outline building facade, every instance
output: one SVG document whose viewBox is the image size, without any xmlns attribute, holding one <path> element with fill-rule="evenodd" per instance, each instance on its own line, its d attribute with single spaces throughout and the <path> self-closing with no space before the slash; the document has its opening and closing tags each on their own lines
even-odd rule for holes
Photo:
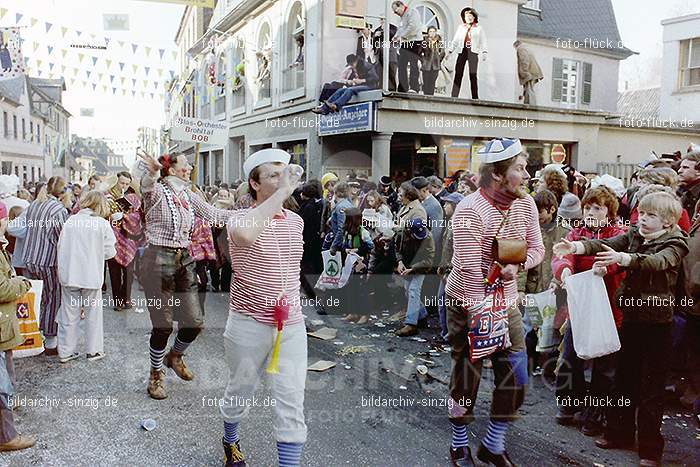
<svg viewBox="0 0 700 467">
<path fill-rule="evenodd" d="M 0 109 L 2 121 L 2 130 L 0 134 L 0 168 L 3 174 L 15 174 L 24 182 L 38 181 L 49 177 L 52 172 L 52 164 L 50 159 L 44 155 L 47 143 L 45 139 L 46 125 L 44 119 L 30 108 L 29 102 L 28 81 L 23 77 L 13 79 L 0 81 Z"/>
<path fill-rule="evenodd" d="M 28 78 L 29 82 L 31 108 L 34 113 L 41 116 L 45 123 L 45 147 L 46 157 L 52 162 L 52 175 L 59 175 L 69 180 L 73 180 L 80 168 L 70 153 L 70 129 L 69 122 L 71 115 L 63 106 L 63 93 L 66 89 L 64 78 L 54 79 Z"/>
<path fill-rule="evenodd" d="M 662 21 L 663 29 L 663 51 L 660 114 L 661 118 L 679 121 L 685 119 L 693 120 L 700 126 L 700 14 L 696 14 L 673 18 Z"/>
<path fill-rule="evenodd" d="M 223 147 L 200 147 L 201 183 L 242 179 L 242 163 L 250 154 L 265 147 L 286 149 L 312 178 L 330 170 L 342 175 L 352 172 L 377 179 L 386 174 L 432 172 L 447 177 L 459 169 L 478 169 L 478 158 L 471 156 L 489 139 L 497 136 L 518 137 L 526 144 L 532 167 L 550 162 L 550 150 L 556 144 L 564 145 L 569 163 L 586 172 L 594 172 L 601 161 L 643 160 L 652 149 L 659 153 L 680 147 L 698 134 L 692 130 L 667 131 L 652 128 L 639 138 L 634 129 L 619 123 L 617 110 L 619 62 L 633 53 L 622 44 L 610 0 L 557 1 L 479 0 L 464 3 L 454 0 L 408 1 L 409 6 L 418 10 L 423 22 L 423 31 L 434 25 L 444 40 L 451 41 L 461 21 L 458 14 L 467 5 L 479 11 L 479 22 L 488 39 L 488 58 L 478 64 L 479 100 L 468 99 L 468 76 L 464 78 L 459 100 L 449 97 L 452 76 L 439 77 L 437 95 L 397 93 L 387 89 L 360 93 L 340 115 L 318 118 L 309 111 L 315 106 L 323 84 L 337 79 L 345 65 L 345 56 L 358 50 L 358 30 L 337 27 L 336 2 L 313 0 L 232 0 L 219 2 L 207 29 L 188 50 L 191 58 L 188 77 L 194 89 L 195 117 L 228 122 L 229 142 Z M 535 87 L 537 105 L 525 105 L 518 99 L 522 91 L 517 75 L 516 38 L 533 53 L 545 76 Z M 400 18 L 389 10 L 390 1 L 368 2 L 364 18 L 375 29 L 388 10 L 390 22 L 397 25 Z M 634 149 L 624 151 L 624 140 L 638 138 Z M 584 16 L 596 21 L 581 21 Z"/>
</svg>

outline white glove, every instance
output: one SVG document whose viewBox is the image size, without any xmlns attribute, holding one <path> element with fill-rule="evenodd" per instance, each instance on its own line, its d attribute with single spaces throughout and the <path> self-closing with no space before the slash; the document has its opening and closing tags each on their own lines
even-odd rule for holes
<svg viewBox="0 0 700 467">
<path fill-rule="evenodd" d="M 112 214 L 110 218 L 111 220 L 115 222 L 120 220 L 123 219 L 124 215 L 122 212 L 117 212 L 113 214 Z"/>
</svg>

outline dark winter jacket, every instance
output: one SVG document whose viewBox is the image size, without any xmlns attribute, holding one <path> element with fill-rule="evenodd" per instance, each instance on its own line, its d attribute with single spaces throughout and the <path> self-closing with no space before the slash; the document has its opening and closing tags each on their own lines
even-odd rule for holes
<svg viewBox="0 0 700 467">
<path fill-rule="evenodd" d="M 603 244 L 618 252 L 625 252 L 631 254 L 631 263 L 625 268 L 627 275 L 616 294 L 616 300 L 623 313 L 623 323 L 642 322 L 664 324 L 672 321 L 676 297 L 675 289 L 683 259 L 688 253 L 688 237 L 676 226 L 657 239 L 646 242 L 639 232 L 638 226 L 632 226 L 626 234 L 602 240 L 583 241 L 586 255 L 593 255 L 604 250 Z"/>
</svg>

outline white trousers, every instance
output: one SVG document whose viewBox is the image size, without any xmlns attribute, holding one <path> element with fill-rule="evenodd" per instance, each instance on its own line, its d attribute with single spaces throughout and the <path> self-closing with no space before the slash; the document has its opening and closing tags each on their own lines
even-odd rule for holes
<svg viewBox="0 0 700 467">
<path fill-rule="evenodd" d="M 92 354 L 104 351 L 103 338 L 103 307 L 101 289 L 82 289 L 70 287 L 62 287 L 61 304 L 56 320 L 58 324 L 58 351 L 60 357 L 66 357 L 77 352 L 78 343 L 80 334 L 81 310 L 84 310 L 85 319 L 86 353 Z"/>
<path fill-rule="evenodd" d="M 228 380 L 220 410 L 226 422 L 237 423 L 245 416 L 250 408 L 263 405 L 265 401 L 258 401 L 254 396 L 257 387 L 266 369 L 272 352 L 277 331 L 275 327 L 260 323 L 250 317 L 230 311 L 224 335 L 224 343 L 225 357 L 229 371 Z M 305 324 L 302 322 L 292 326 L 285 326 L 282 332 L 279 366 L 280 374 L 268 374 L 271 385 L 271 398 L 268 405 L 272 406 L 275 414 L 273 425 L 276 441 L 290 443 L 305 443 L 307 435 L 307 429 L 304 417 L 304 396 L 307 367 L 307 338 Z"/>
</svg>

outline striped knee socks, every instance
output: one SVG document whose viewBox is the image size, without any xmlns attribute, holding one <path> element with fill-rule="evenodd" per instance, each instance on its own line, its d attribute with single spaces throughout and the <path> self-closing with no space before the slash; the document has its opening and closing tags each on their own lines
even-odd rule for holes
<svg viewBox="0 0 700 467">
<path fill-rule="evenodd" d="M 229 444 L 233 444 L 239 441 L 238 429 L 239 423 L 234 423 L 224 422 L 224 438 L 225 442 Z"/>
<path fill-rule="evenodd" d="M 452 438 L 452 447 L 456 449 L 462 447 L 468 447 L 468 441 L 467 424 L 458 424 L 454 422 L 450 421 L 452 428 L 453 435 Z"/>
<path fill-rule="evenodd" d="M 191 343 L 187 343 L 182 341 L 178 338 L 176 338 L 172 348 L 172 352 L 173 351 L 180 354 L 184 354 L 184 353 Z"/>
<path fill-rule="evenodd" d="M 485 437 L 482 441 L 483 445 L 491 452 L 494 454 L 502 454 L 505 450 L 505 437 L 508 426 L 508 422 L 491 420 L 489 423 L 487 433 Z"/>
<path fill-rule="evenodd" d="M 279 467 L 299 467 L 303 448 L 303 443 L 287 443 L 278 441 L 277 443 Z"/>
<path fill-rule="evenodd" d="M 157 350 L 149 346 L 149 348 L 151 367 L 154 369 L 159 370 L 163 369 L 163 363 L 167 349 Z"/>
</svg>

